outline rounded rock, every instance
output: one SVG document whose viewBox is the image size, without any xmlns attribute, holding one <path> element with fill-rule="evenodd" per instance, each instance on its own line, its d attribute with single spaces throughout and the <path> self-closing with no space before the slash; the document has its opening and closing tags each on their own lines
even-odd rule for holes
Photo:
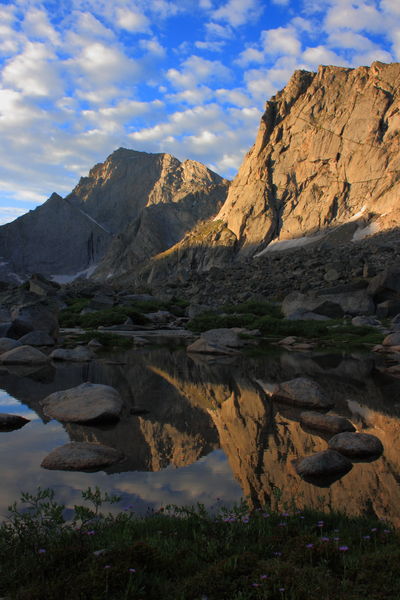
<svg viewBox="0 0 400 600">
<path fill-rule="evenodd" d="M 122 453 L 110 447 L 99 444 L 94 444 L 86 442 L 71 442 L 53 450 L 41 463 L 41 467 L 52 470 L 83 471 L 94 471 L 102 469 L 122 460 L 124 457 Z"/>
<path fill-rule="evenodd" d="M 76 387 L 57 392 L 51 394 L 41 401 L 44 413 L 48 416 L 62 422 L 83 423 L 90 421 L 108 421 L 118 419 L 120 413 L 122 409 L 123 403 L 119 393 L 113 387 L 100 384 L 85 383 Z"/>
<path fill-rule="evenodd" d="M 37 349 L 27 345 L 21 345 L 1 354 L 0 358 L 0 362 L 6 365 L 35 365 L 44 364 L 49 362 L 49 357 Z"/>
<path fill-rule="evenodd" d="M 306 457 L 296 462 L 295 467 L 297 473 L 302 477 L 319 478 L 328 477 L 349 472 L 352 468 L 352 462 L 334 450 L 326 450 Z"/>
<path fill-rule="evenodd" d="M 336 415 L 323 414 L 315 411 L 307 411 L 300 414 L 300 421 L 302 425 L 312 429 L 331 432 L 331 433 L 352 432 L 356 431 L 355 428 L 349 420 L 343 417 Z"/>
<path fill-rule="evenodd" d="M 330 449 L 334 450 L 348 457 L 355 458 L 360 458 L 377 457 L 383 453 L 384 448 L 380 440 L 375 436 L 371 434 L 361 433 L 352 433 L 344 432 L 336 435 L 330 439 L 328 444 Z"/>
</svg>

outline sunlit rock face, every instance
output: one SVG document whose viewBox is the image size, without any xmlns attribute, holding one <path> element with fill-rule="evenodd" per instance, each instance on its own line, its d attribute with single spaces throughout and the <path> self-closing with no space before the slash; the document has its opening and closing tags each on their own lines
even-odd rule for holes
<svg viewBox="0 0 400 600">
<path fill-rule="evenodd" d="M 232 184 L 226 201 L 216 218 L 224 223 L 237 236 L 243 254 L 261 251 L 271 241 L 299 238 L 360 218 L 360 228 L 372 223 L 370 232 L 398 226 L 400 187 L 400 159 L 398 151 L 400 92 L 398 85 L 400 74 L 400 63 L 386 64 L 375 62 L 371 66 L 352 69 L 322 65 L 316 73 L 296 71 L 285 88 L 267 102 L 255 144 L 245 158 L 238 174 Z M 354 234 L 357 226 L 353 227 L 350 235 Z"/>
<path fill-rule="evenodd" d="M 215 362 L 196 369 L 197 382 L 188 381 L 187 376 L 193 369 L 192 361 L 178 373 L 171 362 L 169 371 L 166 363 L 157 372 L 164 377 L 188 398 L 205 397 L 212 399 L 213 403 L 208 412 L 218 432 L 219 442 L 228 457 L 233 473 L 253 506 L 262 506 L 275 498 L 274 490 L 279 489 L 280 505 L 321 508 L 328 507 L 347 511 L 351 514 L 371 513 L 390 520 L 400 527 L 400 517 L 397 509 L 400 496 L 398 481 L 400 462 L 397 451 L 400 433 L 399 407 L 394 407 L 393 397 L 398 393 L 397 384 L 374 381 L 373 363 L 369 360 L 323 356 L 312 358 L 305 355 L 283 354 L 278 358 L 270 359 L 261 364 L 256 361 L 236 362 L 231 368 L 227 388 L 225 379 L 226 367 Z M 297 474 L 292 463 L 299 458 L 327 449 L 328 434 L 306 431 L 300 426 L 299 419 L 302 410 L 271 402 L 253 380 L 262 374 L 273 382 L 293 377 L 304 370 L 321 385 L 335 405 L 335 412 L 350 419 L 358 430 L 376 435 L 385 447 L 384 455 L 372 463 L 355 462 L 352 471 L 328 487 L 318 487 L 302 480 Z M 217 392 L 212 393 L 213 384 Z M 199 382 L 200 374 L 204 379 Z"/>
<path fill-rule="evenodd" d="M 13 272 L 23 277 L 33 272 L 40 272 L 46 275 L 72 275 L 90 269 L 89 274 L 98 266 L 98 277 L 128 271 L 144 260 L 174 244 L 199 221 L 215 215 L 225 198 L 228 182 L 196 161 L 181 161 L 168 154 L 152 154 L 120 148 L 109 156 L 105 161 L 94 166 L 87 177 L 83 177 L 71 193 L 64 198 L 54 193 L 43 205 L 10 223 L 0 227 L 0 241 L 1 275 Z M 110 248 L 103 266 L 98 265 Z"/>
</svg>

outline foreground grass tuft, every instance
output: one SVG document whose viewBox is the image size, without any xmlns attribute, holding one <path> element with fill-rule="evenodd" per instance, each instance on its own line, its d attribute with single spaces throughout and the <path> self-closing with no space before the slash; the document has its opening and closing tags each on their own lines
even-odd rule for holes
<svg viewBox="0 0 400 600">
<path fill-rule="evenodd" d="M 0 527 L 0 595 L 19 600 L 98 600 L 102 599 L 173 600 L 360 600 L 366 598 L 377 600 L 394 600 L 400 598 L 400 536 L 384 523 L 362 518 L 350 518 L 342 515 L 292 509 L 284 512 L 268 509 L 250 511 L 245 502 L 232 509 L 221 509 L 215 514 L 209 514 L 202 505 L 186 508 L 168 507 L 144 518 L 136 516 L 128 506 L 117 515 L 101 514 L 100 509 L 103 501 L 118 502 L 117 498 L 110 497 L 90 488 L 82 494 L 90 506 L 76 506 L 71 520 L 65 522 L 63 506 L 57 503 L 51 490 L 39 490 L 36 496 L 23 494 L 24 510 L 14 504 L 10 509 L 10 519 Z"/>
</svg>

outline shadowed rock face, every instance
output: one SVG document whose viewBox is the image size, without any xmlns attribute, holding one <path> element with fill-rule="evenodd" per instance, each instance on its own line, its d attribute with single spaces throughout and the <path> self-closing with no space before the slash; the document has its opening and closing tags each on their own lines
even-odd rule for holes
<svg viewBox="0 0 400 600">
<path fill-rule="evenodd" d="M 297 70 L 285 88 L 267 102 L 255 144 L 246 157 L 230 189 L 227 199 L 218 216 L 237 237 L 244 253 L 259 251 L 272 240 L 285 240 L 300 237 L 346 223 L 361 212 L 367 222 L 372 212 L 377 226 L 390 228 L 397 224 L 399 215 L 400 165 L 397 143 L 400 126 L 400 92 L 398 84 L 400 77 L 400 64 L 385 64 L 376 62 L 370 67 L 351 69 L 329 66 L 321 66 L 316 74 Z"/>
<path fill-rule="evenodd" d="M 108 157 L 106 161 L 92 168 L 88 176 L 82 178 L 71 194 L 64 199 L 54 193 L 43 205 L 10 223 L 0 227 L 0 254 L 3 262 L 9 261 L 4 269 L 24 276 L 33 272 L 40 272 L 46 275 L 73 274 L 98 264 L 112 244 L 103 269 L 99 268 L 99 277 L 111 270 L 127 271 L 142 261 L 174 244 L 200 220 L 208 218 L 217 212 L 226 196 L 227 182 L 201 164 L 194 161 L 181 162 L 169 154 L 151 154 L 120 148 Z"/>
</svg>

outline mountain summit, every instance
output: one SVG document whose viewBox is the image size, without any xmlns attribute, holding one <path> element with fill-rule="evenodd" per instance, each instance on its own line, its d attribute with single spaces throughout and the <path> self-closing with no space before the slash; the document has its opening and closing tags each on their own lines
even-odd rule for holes
<svg viewBox="0 0 400 600">
<path fill-rule="evenodd" d="M 152 154 L 121 148 L 111 154 L 104 163 L 97 164 L 90 171 L 88 176 L 82 178 L 71 194 L 63 198 L 55 193 L 42 205 L 10 223 L 0 227 L 0 254 L 2 263 L 0 277 L 4 280 L 11 272 L 21 279 L 34 272 L 40 272 L 48 276 L 59 276 L 60 281 L 81 272 L 92 272 L 114 242 L 116 249 L 113 253 L 120 267 L 124 262 L 118 251 L 122 234 L 125 248 L 128 243 L 130 247 L 129 257 L 136 253 L 138 260 L 164 250 L 179 241 L 186 232 L 194 226 L 199 219 L 207 219 L 217 212 L 226 196 L 228 182 L 199 163 L 190 160 L 182 162 L 168 154 Z"/>
</svg>

